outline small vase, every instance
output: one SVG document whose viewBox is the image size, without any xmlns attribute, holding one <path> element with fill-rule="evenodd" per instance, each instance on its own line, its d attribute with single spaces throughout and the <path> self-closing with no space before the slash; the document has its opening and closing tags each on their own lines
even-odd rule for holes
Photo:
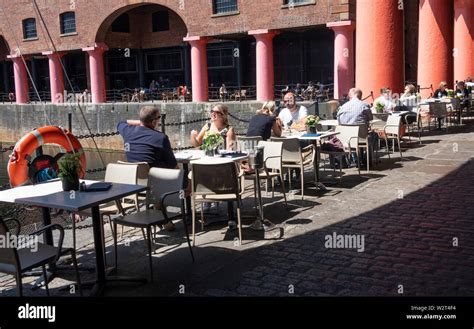
<svg viewBox="0 0 474 329">
<path fill-rule="evenodd" d="M 67 176 L 61 178 L 63 191 L 72 191 L 70 190 L 78 191 L 79 189 L 80 184 L 79 177 L 77 176 Z"/>
<path fill-rule="evenodd" d="M 309 133 L 312 134 L 316 134 L 317 132 L 317 131 L 316 127 L 309 127 Z"/>
<path fill-rule="evenodd" d="M 212 150 L 207 150 L 205 151 L 205 155 L 209 157 L 214 157 L 216 154 L 216 149 L 210 149 Z"/>
</svg>

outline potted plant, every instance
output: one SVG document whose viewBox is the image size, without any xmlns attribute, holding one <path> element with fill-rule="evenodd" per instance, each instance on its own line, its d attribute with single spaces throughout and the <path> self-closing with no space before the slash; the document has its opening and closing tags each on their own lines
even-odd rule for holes
<svg viewBox="0 0 474 329">
<path fill-rule="evenodd" d="M 385 105 L 383 103 L 377 102 L 375 104 L 376 113 L 383 113 L 385 108 Z"/>
<path fill-rule="evenodd" d="M 223 144 L 224 140 L 221 134 L 215 132 L 211 132 L 207 131 L 205 135 L 201 147 L 202 150 L 204 150 L 206 155 L 209 156 L 213 156 L 217 154 L 219 146 Z"/>
<path fill-rule="evenodd" d="M 59 176 L 62 182 L 63 191 L 79 190 L 79 175 L 82 168 L 80 160 L 80 153 L 75 153 L 73 154 L 67 154 L 62 157 L 58 165 L 59 167 Z"/>
<path fill-rule="evenodd" d="M 447 93 L 447 97 L 449 98 L 453 98 L 454 96 L 454 90 L 450 89 L 446 89 Z"/>
<path fill-rule="evenodd" d="M 320 120 L 319 116 L 315 115 L 310 115 L 306 117 L 306 119 L 305 123 L 308 128 L 309 133 L 316 134 L 316 126 L 319 122 Z"/>
</svg>

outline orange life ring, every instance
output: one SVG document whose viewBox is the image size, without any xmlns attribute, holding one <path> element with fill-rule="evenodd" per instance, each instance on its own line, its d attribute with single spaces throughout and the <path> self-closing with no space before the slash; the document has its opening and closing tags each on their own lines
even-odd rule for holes
<svg viewBox="0 0 474 329">
<path fill-rule="evenodd" d="M 80 178 L 84 178 L 85 175 L 86 161 L 85 155 L 81 144 L 78 139 L 67 130 L 58 126 L 46 126 L 34 130 L 21 138 L 16 144 L 10 157 L 7 168 L 10 181 L 12 187 L 26 184 L 29 180 L 28 171 L 29 160 L 37 148 L 46 144 L 57 144 L 66 149 L 68 153 L 80 153 L 81 155 L 80 159 L 82 167 Z"/>
</svg>

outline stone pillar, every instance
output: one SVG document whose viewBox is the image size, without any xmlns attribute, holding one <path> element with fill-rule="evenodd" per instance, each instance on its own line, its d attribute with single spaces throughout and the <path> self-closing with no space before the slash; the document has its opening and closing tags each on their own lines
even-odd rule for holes
<svg viewBox="0 0 474 329">
<path fill-rule="evenodd" d="M 354 40 L 353 36 L 355 27 L 355 23 L 351 21 L 343 21 L 339 22 L 328 23 L 327 26 L 333 30 L 335 35 L 334 44 L 334 99 L 342 99 L 344 94 L 348 94 L 349 89 L 355 86 L 354 63 L 355 54 L 354 51 Z"/>
<path fill-rule="evenodd" d="M 51 98 L 51 103 L 60 103 L 64 102 L 64 92 L 65 88 L 64 83 L 63 69 L 61 63 L 61 58 L 63 54 L 55 52 L 50 51 L 46 52 L 41 53 L 48 57 L 49 67 L 50 86 Z"/>
<path fill-rule="evenodd" d="M 257 30 L 249 31 L 248 34 L 254 36 L 256 40 L 256 69 L 257 75 L 256 79 L 257 101 L 265 101 L 274 100 L 275 93 L 274 86 L 274 72 L 273 49 L 273 39 L 277 32 L 270 30 L 263 29 L 261 30 Z"/>
<path fill-rule="evenodd" d="M 109 48 L 103 43 L 99 43 L 92 47 L 84 48 L 83 47 L 83 51 L 87 52 L 89 56 L 90 78 L 92 101 L 94 103 L 102 103 L 106 102 L 106 88 L 105 84 L 104 61 L 103 57 L 104 53 Z"/>
<path fill-rule="evenodd" d="M 206 47 L 208 42 L 208 38 L 204 37 L 195 36 L 193 37 L 187 37 L 182 40 L 189 42 L 191 46 L 191 67 L 192 89 L 192 96 L 193 102 L 208 102 L 208 75 L 207 56 L 207 52 Z"/>
<path fill-rule="evenodd" d="M 449 88 L 453 88 L 453 0 L 420 0 L 419 5 L 419 33 L 418 56 L 418 72 L 417 77 L 418 83 L 423 89 L 432 85 L 434 91 L 441 81 L 447 81 Z M 433 91 L 427 89 L 421 91 L 422 97 L 429 97 Z"/>
<path fill-rule="evenodd" d="M 21 104 L 28 103 L 28 77 L 26 67 L 22 57 L 15 55 L 6 56 L 13 61 L 14 76 L 15 86 L 15 91 L 16 103 Z"/>
<path fill-rule="evenodd" d="M 357 24 L 356 33 L 356 87 L 360 88 L 363 92 L 364 97 L 373 92 L 376 97 L 379 93 L 381 87 L 389 87 L 395 92 L 402 92 L 404 88 L 404 53 L 403 20 L 403 8 L 399 9 L 399 0 L 357 0 L 356 19 Z"/>
<path fill-rule="evenodd" d="M 464 80 L 469 76 L 474 78 L 474 0 L 454 0 L 454 53 L 453 51 L 454 59 L 454 80 L 457 81 Z"/>
</svg>

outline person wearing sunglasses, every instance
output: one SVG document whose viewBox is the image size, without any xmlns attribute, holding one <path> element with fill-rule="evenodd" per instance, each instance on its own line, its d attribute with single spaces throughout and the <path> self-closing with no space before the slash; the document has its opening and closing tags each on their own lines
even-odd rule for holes
<svg viewBox="0 0 474 329">
<path fill-rule="evenodd" d="M 191 130 L 191 142 L 194 147 L 198 147 L 201 146 L 206 132 L 215 132 L 221 134 L 224 140 L 224 148 L 229 151 L 233 150 L 235 143 L 236 137 L 234 128 L 229 125 L 228 118 L 228 108 L 225 106 L 220 104 L 213 107 L 211 111 L 211 120 L 203 126 L 199 133 L 195 130 Z"/>
<path fill-rule="evenodd" d="M 301 105 L 297 105 L 296 101 L 295 96 L 292 92 L 288 92 L 284 97 L 284 103 L 286 107 L 280 111 L 278 117 L 281 121 L 284 126 L 289 128 L 290 127 L 297 130 L 306 130 L 305 124 L 305 120 L 308 115 L 308 111 L 306 107 Z"/>
<path fill-rule="evenodd" d="M 170 168 L 177 168 L 177 163 L 168 136 L 162 132 L 155 129 L 160 121 L 161 116 L 158 108 L 151 106 L 145 106 L 141 108 L 139 115 L 140 120 L 130 120 L 118 122 L 117 129 L 124 141 L 124 146 L 126 157 L 128 162 L 147 162 L 151 167 Z"/>
</svg>

